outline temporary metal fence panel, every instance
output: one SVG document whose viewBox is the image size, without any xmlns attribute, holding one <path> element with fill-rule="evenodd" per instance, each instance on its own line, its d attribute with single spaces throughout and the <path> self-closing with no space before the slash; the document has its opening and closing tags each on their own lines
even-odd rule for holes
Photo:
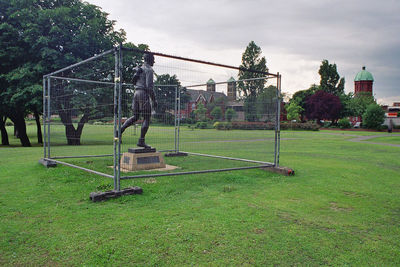
<svg viewBox="0 0 400 267">
<path fill-rule="evenodd" d="M 118 47 L 88 59 L 44 76 L 43 85 L 44 158 L 51 159 L 58 163 L 77 168 L 106 177 L 112 177 L 114 181 L 114 190 L 120 190 L 120 180 L 139 178 L 227 171 L 275 166 L 279 165 L 280 115 L 280 75 L 256 71 L 248 71 L 247 79 L 238 80 L 238 70 L 243 73 L 244 69 L 220 64 L 155 53 L 154 76 L 154 90 L 158 105 L 152 112 L 152 122 L 146 136 L 146 143 L 160 151 L 175 154 L 186 152 L 189 158 L 179 159 L 174 157 L 166 158 L 167 164 L 177 165 L 178 170 L 166 172 L 135 172 L 121 173 L 120 158 L 130 148 L 135 147 L 140 136 L 142 119 L 137 121 L 120 136 L 121 126 L 132 114 L 132 101 L 135 90 L 131 77 L 141 64 L 144 52 L 137 49 Z M 245 94 L 258 95 L 254 99 Z"/>
</svg>

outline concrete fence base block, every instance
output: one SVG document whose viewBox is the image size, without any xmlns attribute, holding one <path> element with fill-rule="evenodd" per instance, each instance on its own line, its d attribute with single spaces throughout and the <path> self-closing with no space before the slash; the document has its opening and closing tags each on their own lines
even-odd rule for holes
<svg viewBox="0 0 400 267">
<path fill-rule="evenodd" d="M 43 158 L 39 160 L 39 163 L 48 168 L 52 167 L 56 167 L 57 165 L 57 163 L 53 161 L 45 159 L 43 159 Z"/>
<path fill-rule="evenodd" d="M 275 173 L 281 174 L 287 176 L 293 176 L 295 173 L 293 169 L 286 167 L 269 167 L 267 168 L 263 168 L 263 170 L 269 171 Z"/>
<path fill-rule="evenodd" d="M 90 200 L 92 200 L 94 202 L 103 201 L 108 199 L 113 198 L 119 197 L 124 195 L 141 194 L 143 193 L 143 191 L 141 187 L 140 187 L 134 186 L 136 187 L 130 187 L 123 189 L 119 191 L 115 190 L 112 190 L 104 192 L 94 192 L 90 193 Z"/>
<path fill-rule="evenodd" d="M 177 153 L 173 152 L 175 153 L 167 153 L 166 152 L 165 157 L 175 157 L 184 156 L 188 156 L 188 154 L 183 152 L 175 152 Z"/>
</svg>

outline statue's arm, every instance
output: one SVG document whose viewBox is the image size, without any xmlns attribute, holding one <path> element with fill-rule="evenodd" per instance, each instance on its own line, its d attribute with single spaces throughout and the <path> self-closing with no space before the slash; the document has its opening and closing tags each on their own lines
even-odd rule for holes
<svg viewBox="0 0 400 267">
<path fill-rule="evenodd" d="M 155 97 L 153 79 L 153 70 L 152 70 L 146 73 L 146 87 L 148 88 L 150 97 L 153 103 L 154 107 L 158 106 L 157 105 L 157 102 Z"/>
</svg>

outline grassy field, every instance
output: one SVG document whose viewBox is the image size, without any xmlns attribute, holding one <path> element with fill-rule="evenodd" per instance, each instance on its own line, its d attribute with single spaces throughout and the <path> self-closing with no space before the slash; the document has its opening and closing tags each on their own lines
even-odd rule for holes
<svg viewBox="0 0 400 267">
<path fill-rule="evenodd" d="M 359 265 L 400 266 L 400 177 L 399 148 L 365 143 L 348 142 L 355 135 L 376 135 L 380 133 L 328 131 L 315 132 L 283 131 L 281 146 L 281 165 L 294 168 L 296 176 L 286 177 L 259 170 L 253 170 L 145 179 L 123 182 L 122 187 L 137 185 L 144 189 L 143 195 L 127 196 L 101 203 L 91 203 L 88 198 L 91 191 L 110 189 L 111 180 L 64 166 L 47 169 L 37 163 L 43 152 L 42 147 L 20 148 L 17 140 L 11 139 L 12 147 L 0 147 L 0 266 L 27 265 L 270 265 Z M 266 131 L 240 131 L 192 130 L 186 129 L 182 133 L 182 146 L 197 151 L 263 160 L 270 160 L 271 134 Z M 55 140 L 54 153 L 106 153 L 110 150 L 109 129 L 105 126 L 92 131 L 98 139 L 88 136 L 82 147 L 64 147 L 62 137 Z M 167 164 L 174 164 L 185 169 L 224 167 L 228 163 L 207 158 L 188 157 L 168 160 Z M 171 129 L 165 128 L 162 136 L 150 135 L 151 144 L 171 146 Z M 75 162 L 107 171 L 108 159 Z M 123 141 L 124 150 L 137 138 L 131 131 Z M 34 136 L 34 128 L 29 127 L 30 137 Z"/>
<path fill-rule="evenodd" d="M 392 136 L 380 137 L 368 139 L 367 141 L 374 142 L 384 143 L 395 144 L 400 144 L 400 135 L 396 135 Z"/>
</svg>

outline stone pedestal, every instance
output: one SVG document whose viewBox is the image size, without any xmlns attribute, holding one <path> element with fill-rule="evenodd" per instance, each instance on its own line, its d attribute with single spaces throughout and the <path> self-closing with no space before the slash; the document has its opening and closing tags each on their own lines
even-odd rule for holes
<svg viewBox="0 0 400 267">
<path fill-rule="evenodd" d="M 128 149 L 128 152 L 123 153 L 120 164 L 121 164 L 121 168 L 132 171 L 145 170 L 156 169 L 161 168 L 165 168 L 166 166 L 163 156 L 160 152 L 156 152 L 155 148 L 144 148 L 142 149 Z"/>
</svg>

